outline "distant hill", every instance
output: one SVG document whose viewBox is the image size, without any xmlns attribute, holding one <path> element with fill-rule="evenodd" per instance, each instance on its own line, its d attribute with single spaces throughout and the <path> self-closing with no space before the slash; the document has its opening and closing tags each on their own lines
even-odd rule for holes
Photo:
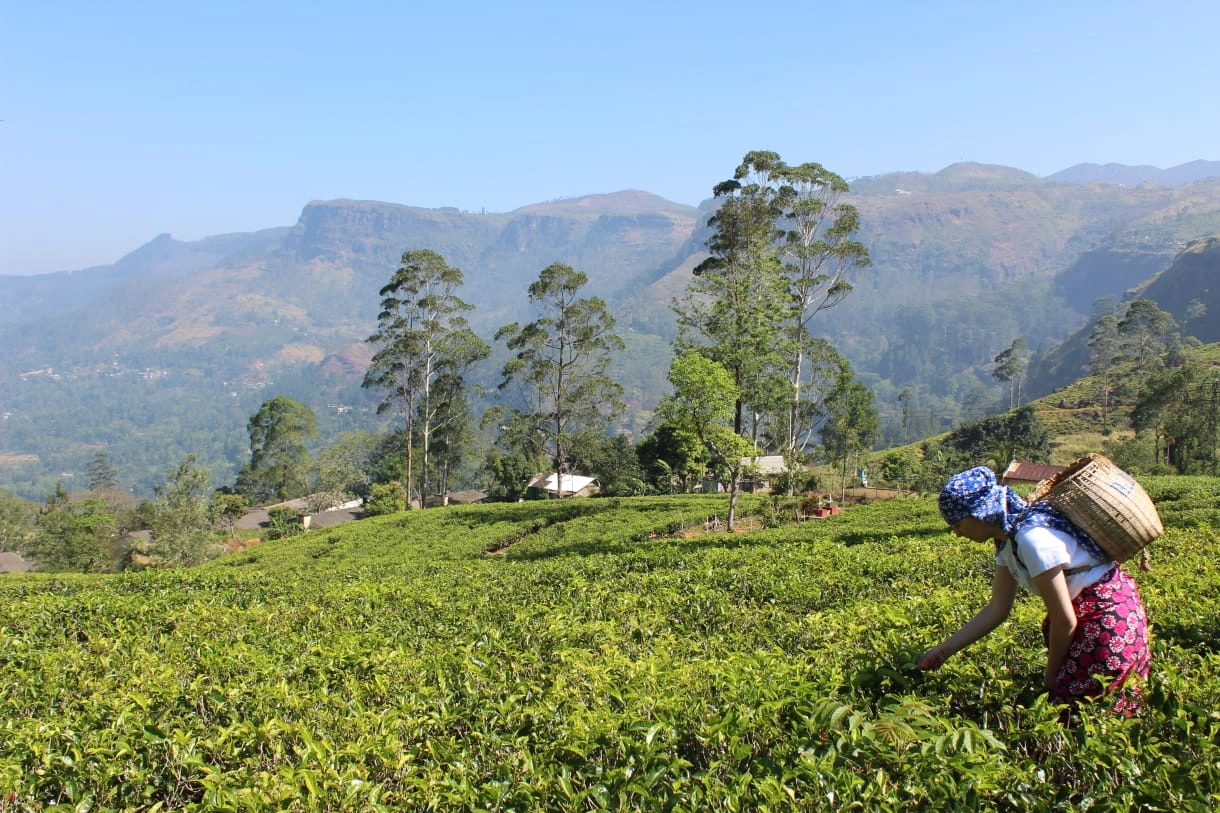
<svg viewBox="0 0 1220 813">
<path fill-rule="evenodd" d="M 1220 342 L 1220 234 L 1193 241 L 1175 260 L 1173 264 L 1156 275 L 1135 290 L 1131 296 L 1155 300 L 1160 307 L 1173 315 L 1185 334 L 1193 336 L 1205 343 Z"/>
<path fill-rule="evenodd" d="M 1167 267 L 1173 256 L 1164 246 L 1145 247 L 1137 243 L 1103 247 L 1084 252 L 1069 266 L 1054 277 L 1053 290 L 1074 310 L 1084 313 L 1091 312 L 1095 303 L 1107 297 L 1118 299 Z"/>
<path fill-rule="evenodd" d="M 1207 344 L 1220 341 L 1220 234 L 1193 241 L 1165 267 L 1125 293 L 1125 299 L 1151 299 L 1176 319 L 1185 335 L 1192 336 Z M 1036 397 L 1065 386 L 1086 374 L 1090 356 L 1088 338 L 1094 326 L 1091 319 L 1031 366 L 1027 386 L 1030 396 Z M 1131 263 L 1150 267 L 1151 258 L 1138 256 Z"/>
<path fill-rule="evenodd" d="M 960 192 L 1005 189 L 1028 185 L 1039 185 L 1039 179 L 1033 174 L 1006 166 L 984 164 L 973 162 L 959 162 L 933 174 L 910 172 L 898 172 L 853 179 L 851 185 L 853 194 L 867 196 L 896 194 Z"/>
<path fill-rule="evenodd" d="M 265 397 L 283 393 L 302 400 L 318 411 L 323 435 L 374 425 L 374 396 L 359 387 L 376 318 L 379 293 L 407 249 L 432 248 L 464 272 L 472 324 L 488 341 L 497 327 L 528 315 L 526 288 L 550 262 L 565 262 L 590 276 L 587 292 L 606 299 L 630 348 L 613 369 L 628 391 L 627 431 L 641 432 L 662 392 L 675 320 L 670 303 L 681 295 L 704 251 L 714 200 L 690 207 L 636 190 L 531 204 L 507 213 L 477 213 L 373 201 L 335 200 L 308 202 L 295 225 L 184 243 L 162 234 L 110 266 L 34 277 L 0 276 L 0 487 L 21 484 L 22 493 L 41 498 L 61 475 L 83 477 L 85 464 L 99 448 L 142 490 L 190 450 L 225 483 L 246 454 L 245 422 Z M 910 388 L 931 429 L 956 420 L 967 397 L 985 410 L 993 356 L 1022 335 L 1035 350 L 1046 351 L 1086 320 L 1092 300 L 1139 286 L 1199 236 L 1220 233 L 1220 180 L 1171 187 L 1052 183 L 1009 167 L 961 162 L 934 174 L 899 173 L 854 180 L 848 200 L 861 211 L 860 237 L 874 261 L 855 281 L 856 292 L 841 305 L 821 316 L 815 329 L 835 343 L 878 394 L 878 406 L 891 430 L 898 420 L 897 393 Z M 499 355 L 476 374 L 493 395 Z"/>
<path fill-rule="evenodd" d="M 168 234 L 161 234 L 108 266 L 30 276 L 0 275 L 0 323 L 12 324 L 38 319 L 84 306 L 120 287 L 127 281 L 188 276 L 214 267 L 227 259 L 236 259 L 268 250 L 284 238 L 290 228 L 278 227 L 251 233 L 238 233 L 214 236 L 191 242 L 177 241 Z"/>
<path fill-rule="evenodd" d="M 1116 184 L 1132 186 L 1148 183 L 1170 186 L 1189 184 L 1208 179 L 1220 177 L 1220 161 L 1197 160 L 1166 169 L 1145 165 L 1131 166 L 1114 163 L 1105 164 L 1085 163 L 1075 165 L 1046 177 L 1047 181 L 1062 183 L 1082 184 L 1093 183 Z"/>
</svg>

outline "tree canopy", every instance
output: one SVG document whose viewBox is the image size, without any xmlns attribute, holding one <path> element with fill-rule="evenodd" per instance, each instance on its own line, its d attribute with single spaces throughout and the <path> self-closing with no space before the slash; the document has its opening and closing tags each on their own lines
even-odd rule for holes
<svg viewBox="0 0 1220 813">
<path fill-rule="evenodd" d="M 624 348 L 623 340 L 614 332 L 615 321 L 600 298 L 579 296 L 588 279 L 586 275 L 559 262 L 546 267 L 529 287 L 528 299 L 542 311 L 534 321 L 524 325 L 514 323 L 504 326 L 495 334 L 514 354 L 504 366 L 501 391 L 516 387 L 517 405 L 509 408 L 503 430 L 515 438 L 514 443 L 530 448 L 535 454 L 545 454 L 551 461 L 562 490 L 562 475 L 568 468 L 569 447 L 581 434 L 604 434 L 609 423 L 622 412 L 621 386 L 606 373 L 613 356 Z"/>
<path fill-rule="evenodd" d="M 774 448 L 793 464 L 808 447 L 815 422 L 824 415 L 823 402 L 838 381 L 844 364 L 834 346 L 811 331 L 815 316 L 841 302 L 851 291 L 854 272 L 870 263 L 867 249 L 853 238 L 860 222 L 856 209 L 839 198 L 849 190 L 846 181 L 815 162 L 790 166 L 772 151 L 747 152 L 731 178 L 713 188 L 719 206 L 708 222 L 711 232 L 707 242 L 709 256 L 696 269 L 684 300 L 675 306 L 679 330 L 676 353 L 692 347 L 722 364 L 732 375 L 739 392 L 734 418 L 734 431 Z"/>
<path fill-rule="evenodd" d="M 441 255 L 427 249 L 404 252 L 398 269 L 380 292 L 382 298 L 377 331 L 367 339 L 376 349 L 362 385 L 383 391 L 383 399 L 377 411 L 396 410 L 403 418 L 406 430 L 403 436 L 406 454 L 405 484 L 409 494 L 417 490 L 413 451 L 418 435 L 422 458 L 418 487 L 422 505 L 430 490 L 432 444 L 437 433 L 446 433 L 450 443 L 463 432 L 462 423 L 469 424 L 465 379 L 467 370 L 490 353 L 490 348 L 473 332 L 463 314 L 473 309 L 455 293 L 464 284 L 462 270 L 448 265 Z"/>
<path fill-rule="evenodd" d="M 287 396 L 281 395 L 265 401 L 247 424 L 250 442 L 251 460 L 238 475 L 237 490 L 253 502 L 262 503 L 271 500 L 280 501 L 304 495 L 310 487 L 311 459 L 306 443 L 317 438 L 316 416 L 309 407 Z"/>
</svg>

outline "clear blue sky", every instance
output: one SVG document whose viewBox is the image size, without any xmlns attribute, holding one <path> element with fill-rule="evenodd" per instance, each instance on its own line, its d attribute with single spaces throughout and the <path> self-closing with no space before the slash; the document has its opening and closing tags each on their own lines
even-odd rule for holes
<svg viewBox="0 0 1220 813">
<path fill-rule="evenodd" d="M 774 2 L 430 2 L 273 2 L 218 0 L 195 3 L 0 0 L 0 274 L 37 273 L 109 263 L 163 231 L 182 239 L 293 224 L 307 201 L 344 197 L 498 212 L 553 198 L 639 188 L 688 205 L 704 200 L 749 149 L 774 149 L 790 162 L 817 161 L 848 178 L 897 170 L 936 171 L 962 159 L 1008 165 L 1044 176 L 1080 162 L 1175 165 L 1196 159 L 1220 160 L 1220 111 L 1215 84 L 1220 72 L 1220 2 L 1140 2 Z"/>
</svg>

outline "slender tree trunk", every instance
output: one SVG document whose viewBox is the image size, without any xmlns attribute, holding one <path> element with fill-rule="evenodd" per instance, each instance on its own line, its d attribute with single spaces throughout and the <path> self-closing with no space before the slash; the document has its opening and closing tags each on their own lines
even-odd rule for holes
<svg viewBox="0 0 1220 813">
<path fill-rule="evenodd" d="M 426 501 L 429 490 L 429 457 L 431 426 L 431 417 L 429 413 L 429 398 L 427 389 L 425 389 L 423 407 L 423 422 L 421 430 L 422 455 L 421 466 L 420 495 L 421 508 L 426 507 Z"/>
<path fill-rule="evenodd" d="M 735 529 L 736 513 L 736 509 L 740 486 L 740 466 L 736 467 L 730 467 L 730 486 L 729 507 L 726 520 L 726 528 L 731 534 Z"/>
<path fill-rule="evenodd" d="M 562 418 L 557 409 L 556 414 L 556 423 L 555 456 L 553 462 L 556 478 L 556 492 L 558 500 L 564 498 L 564 490 L 562 478 L 562 443 L 560 439 L 560 431 L 562 424 Z"/>
<path fill-rule="evenodd" d="M 408 399 L 407 412 L 405 423 L 405 444 L 406 460 L 405 485 L 408 509 L 412 503 L 413 481 L 413 444 L 412 440 L 413 432 L 413 399 Z"/>
</svg>

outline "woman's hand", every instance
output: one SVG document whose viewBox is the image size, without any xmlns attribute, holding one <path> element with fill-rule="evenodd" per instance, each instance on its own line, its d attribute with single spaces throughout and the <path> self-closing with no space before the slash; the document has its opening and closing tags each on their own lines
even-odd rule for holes
<svg viewBox="0 0 1220 813">
<path fill-rule="evenodd" d="M 945 650 L 944 645 L 938 645 L 929 649 L 923 653 L 916 663 L 916 667 L 921 670 L 934 670 L 938 669 L 947 661 L 951 654 Z"/>
<path fill-rule="evenodd" d="M 991 599 L 971 620 L 941 643 L 925 651 L 915 664 L 919 670 L 934 670 L 940 668 L 950 657 L 984 636 L 994 629 L 1008 617 L 1013 603 L 1017 587 L 1016 582 L 1006 568 L 997 566 L 993 580 Z"/>
</svg>

